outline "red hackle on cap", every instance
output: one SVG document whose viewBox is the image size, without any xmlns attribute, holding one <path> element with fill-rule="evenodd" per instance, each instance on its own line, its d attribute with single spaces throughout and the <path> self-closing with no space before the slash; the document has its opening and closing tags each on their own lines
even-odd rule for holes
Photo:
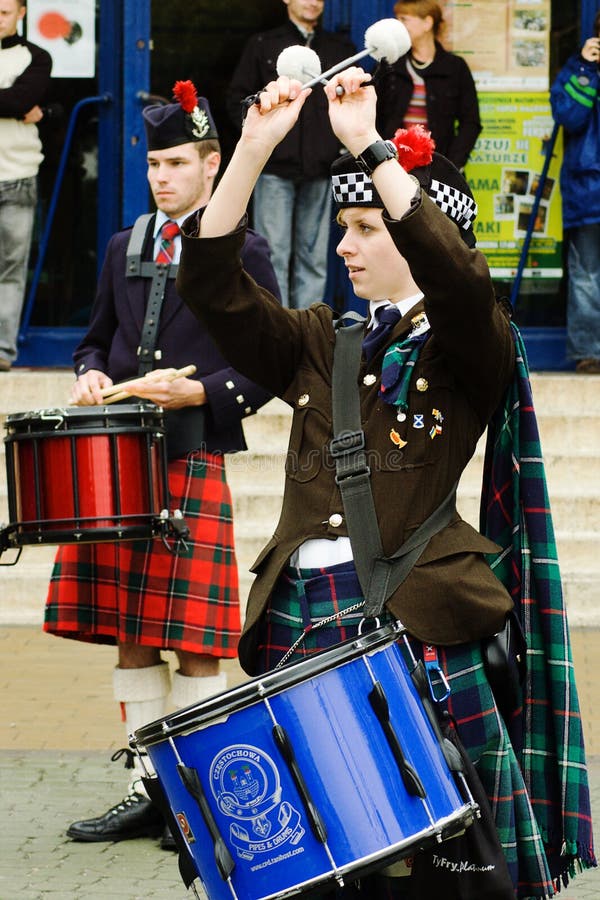
<svg viewBox="0 0 600 900">
<path fill-rule="evenodd" d="M 198 104 L 197 91 L 192 81 L 188 80 L 184 81 L 177 81 L 173 88 L 173 95 L 175 100 L 179 102 L 183 110 L 187 113 L 191 113 Z"/>
<path fill-rule="evenodd" d="M 421 125 L 413 125 L 406 129 L 397 129 L 392 140 L 398 150 L 398 160 L 407 173 L 415 168 L 428 165 L 432 162 L 435 143 L 430 132 Z"/>
</svg>

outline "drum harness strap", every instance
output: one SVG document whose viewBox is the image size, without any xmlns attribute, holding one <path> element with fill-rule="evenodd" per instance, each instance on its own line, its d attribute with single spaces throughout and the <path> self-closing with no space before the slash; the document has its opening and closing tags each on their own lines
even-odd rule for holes
<svg viewBox="0 0 600 900">
<path fill-rule="evenodd" d="M 402 584 L 425 549 L 432 536 L 442 530 L 451 520 L 455 511 L 457 482 L 443 501 L 391 556 L 384 556 L 370 482 L 370 472 L 365 451 L 365 436 L 361 426 L 360 397 L 357 386 L 365 319 L 352 311 L 337 321 L 332 380 L 332 412 L 334 436 L 330 444 L 330 451 L 336 463 L 336 479 L 342 498 L 358 578 L 365 596 L 364 619 L 379 618 L 390 595 Z M 450 769 L 464 784 L 464 765 L 457 750 L 442 733 L 438 709 L 450 693 L 450 689 L 434 646 L 423 645 L 423 662 L 418 663 L 407 644 L 414 666 L 411 676 Z M 383 725 L 409 793 L 421 796 L 418 778 L 398 748 L 398 738 L 386 716 L 374 706 L 375 710 Z M 349 318 L 355 320 L 355 324 L 344 326 L 342 321 Z"/>
<path fill-rule="evenodd" d="M 457 483 L 438 507 L 409 537 L 395 553 L 388 557 L 384 556 L 370 482 L 370 472 L 365 451 L 365 435 L 361 427 L 360 398 L 356 385 L 360 360 L 365 318 L 349 312 L 344 318 L 358 320 L 355 324 L 342 326 L 343 318 L 338 321 L 333 367 L 332 393 L 332 411 L 334 436 L 330 444 L 330 451 L 336 463 L 336 482 L 341 493 L 357 574 L 365 597 L 364 614 L 366 619 L 379 617 L 389 596 L 401 585 L 425 549 L 432 536 L 440 531 L 450 522 L 455 511 Z"/>
<path fill-rule="evenodd" d="M 365 452 L 365 437 L 361 426 L 359 393 L 356 388 L 365 318 L 351 312 L 337 321 L 332 382 L 332 413 L 334 437 L 330 445 L 330 451 L 336 462 L 336 480 L 342 497 L 357 575 L 365 596 L 364 617 L 377 619 L 382 613 L 386 600 L 403 582 L 425 549 L 431 537 L 449 524 L 455 511 L 457 482 L 443 501 L 423 523 L 415 530 L 398 550 L 389 557 L 384 557 L 370 482 L 370 473 Z M 502 697 L 497 683 L 522 678 L 523 640 L 513 616 L 509 616 L 502 630 L 482 642 L 484 665 L 496 696 Z M 423 661 L 429 680 L 433 699 L 439 703 L 448 697 L 450 689 L 439 661 L 436 646 L 423 644 Z M 343 326 L 343 321 L 348 318 L 356 320 L 356 324 Z M 516 663 L 520 672 L 513 671 Z M 515 701 L 511 697 L 512 709 Z"/>
<path fill-rule="evenodd" d="M 346 609 L 346 614 L 362 608 L 365 621 L 381 617 L 387 599 L 402 584 L 425 549 L 431 537 L 443 529 L 451 520 L 455 510 L 457 482 L 443 501 L 423 523 L 416 529 L 395 553 L 388 557 L 384 556 L 370 481 L 370 472 L 365 451 L 365 436 L 361 426 L 360 396 L 356 386 L 361 355 L 365 318 L 351 311 L 339 318 L 335 324 L 336 334 L 332 380 L 332 414 L 334 435 L 329 448 L 336 465 L 336 481 L 342 498 L 353 555 L 353 560 L 365 600 Z M 435 648 L 426 648 L 427 672 L 441 682 L 446 696 L 448 691 L 446 679 L 437 659 Z M 286 663 L 307 635 L 304 631 L 279 662 L 278 667 Z M 313 630 L 339 618 L 338 611 L 310 626 Z M 348 318 L 355 324 L 343 325 Z"/>
<path fill-rule="evenodd" d="M 134 224 L 127 248 L 126 277 L 138 277 L 152 279 L 147 304 L 145 317 L 137 350 L 138 360 L 138 376 L 142 377 L 154 368 L 154 363 L 161 359 L 161 351 L 156 349 L 162 306 L 164 301 L 168 280 L 177 277 L 178 264 L 159 264 L 141 259 L 149 224 L 155 214 L 144 214 L 138 218 Z M 206 422 L 205 407 L 185 407 L 180 409 L 167 411 L 165 415 L 167 426 L 167 447 L 169 460 L 180 457 L 201 446 L 205 440 Z"/>
<path fill-rule="evenodd" d="M 145 214 L 137 218 L 132 230 L 127 249 L 126 277 L 140 277 L 152 279 L 148 301 L 137 354 L 139 358 L 138 375 L 143 376 L 152 370 L 155 360 L 160 358 L 160 350 L 156 351 L 156 345 L 161 312 L 168 280 L 176 277 L 178 265 L 174 264 L 166 265 L 142 260 L 142 253 L 149 224 L 154 214 Z"/>
</svg>

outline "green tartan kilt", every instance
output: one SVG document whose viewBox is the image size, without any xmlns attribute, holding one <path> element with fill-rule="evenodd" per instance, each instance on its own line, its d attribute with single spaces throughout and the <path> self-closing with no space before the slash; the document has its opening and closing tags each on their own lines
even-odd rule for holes
<svg viewBox="0 0 600 900">
<path fill-rule="evenodd" d="M 517 894 L 522 899 L 551 897 L 554 892 L 544 846 L 522 773 L 503 720 L 497 708 L 484 668 L 480 643 L 476 642 L 437 648 L 439 664 L 451 688 L 447 706 L 456 723 L 461 739 L 475 766 L 490 802 L 497 829 Z M 304 634 L 305 638 L 286 661 L 291 663 L 356 635 L 362 615 L 354 609 L 346 618 L 343 612 L 363 600 L 352 563 L 324 569 L 286 569 L 275 588 L 262 624 L 259 642 L 259 671 L 275 669 L 287 650 Z M 423 644 L 407 634 L 414 657 L 420 660 L 423 655 Z M 315 627 L 321 620 L 337 614 L 337 619 L 323 626 Z"/>
</svg>

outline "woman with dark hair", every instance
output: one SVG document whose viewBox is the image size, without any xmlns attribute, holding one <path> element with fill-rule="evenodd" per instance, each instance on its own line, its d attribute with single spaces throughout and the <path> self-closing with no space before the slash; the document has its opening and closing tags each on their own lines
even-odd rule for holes
<svg viewBox="0 0 600 900">
<path fill-rule="evenodd" d="M 450 159 L 459 170 L 464 167 L 481 129 L 477 94 L 472 75 L 466 62 L 460 57 L 445 50 L 440 41 L 444 25 L 442 9 L 435 0 L 400 0 L 394 4 L 394 15 L 407 27 L 412 43 L 411 50 L 394 64 L 380 63 L 374 76 L 378 97 L 377 129 L 386 137 L 391 137 L 398 128 L 418 124 L 425 126 L 432 133 L 438 152 Z"/>
</svg>

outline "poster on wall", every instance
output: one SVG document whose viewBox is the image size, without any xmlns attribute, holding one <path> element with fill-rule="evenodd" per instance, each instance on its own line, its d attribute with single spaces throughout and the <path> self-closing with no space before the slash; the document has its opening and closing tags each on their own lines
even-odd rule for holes
<svg viewBox="0 0 600 900">
<path fill-rule="evenodd" d="M 53 61 L 52 78 L 93 78 L 95 74 L 95 0 L 27 0 L 27 39 L 49 51 Z"/>
<path fill-rule="evenodd" d="M 447 48 L 465 58 L 472 72 L 478 91 L 548 91 L 551 0 L 459 0 L 442 0 L 447 27 L 444 43 Z"/>
<path fill-rule="evenodd" d="M 478 246 L 485 255 L 494 278 L 512 278 L 517 270 L 523 244 L 531 219 L 534 203 L 546 157 L 545 149 L 553 130 L 553 121 L 547 95 L 535 93 L 485 94 L 479 101 L 483 127 L 466 167 L 466 175 L 478 204 L 476 231 Z M 560 278 L 562 273 L 562 211 L 558 179 L 562 149 L 559 133 L 541 195 L 532 233 L 532 240 L 523 276 L 539 278 Z"/>
</svg>

